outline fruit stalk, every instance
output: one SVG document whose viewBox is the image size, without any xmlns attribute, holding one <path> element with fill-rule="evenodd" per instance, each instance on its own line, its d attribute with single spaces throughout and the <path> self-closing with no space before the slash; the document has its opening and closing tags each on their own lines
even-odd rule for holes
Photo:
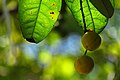
<svg viewBox="0 0 120 80">
<path fill-rule="evenodd" d="M 87 48 L 84 54 L 84 57 L 87 53 Z"/>
</svg>

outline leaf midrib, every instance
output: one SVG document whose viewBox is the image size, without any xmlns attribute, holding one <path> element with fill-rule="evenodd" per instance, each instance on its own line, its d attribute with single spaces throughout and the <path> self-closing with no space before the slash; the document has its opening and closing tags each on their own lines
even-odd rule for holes
<svg viewBox="0 0 120 80">
<path fill-rule="evenodd" d="M 93 26 L 94 32 L 95 30 L 95 24 L 93 18 L 93 17 L 89 4 L 88 0 L 86 0 L 89 12 L 91 13 L 89 14 L 91 18 Z"/>
<path fill-rule="evenodd" d="M 40 8 L 42 0 L 40 0 L 37 13 L 35 20 L 34 27 L 33 29 L 31 38 L 35 39 L 33 37 L 33 36 L 36 25 L 38 17 L 40 10 Z"/>
</svg>

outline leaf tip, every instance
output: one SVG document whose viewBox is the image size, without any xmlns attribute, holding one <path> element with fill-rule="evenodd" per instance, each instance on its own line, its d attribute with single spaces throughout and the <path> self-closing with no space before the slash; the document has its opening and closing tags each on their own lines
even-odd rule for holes
<svg viewBox="0 0 120 80">
<path fill-rule="evenodd" d="M 26 38 L 27 41 L 35 43 L 37 42 L 32 38 Z"/>
</svg>

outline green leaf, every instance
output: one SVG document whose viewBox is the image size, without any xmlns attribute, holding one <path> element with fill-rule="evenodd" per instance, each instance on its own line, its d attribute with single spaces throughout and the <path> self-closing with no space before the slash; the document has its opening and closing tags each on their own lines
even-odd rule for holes
<svg viewBox="0 0 120 80">
<path fill-rule="evenodd" d="M 114 12 L 114 9 L 110 1 L 111 0 L 90 0 L 90 1 L 97 9 L 99 11 L 105 16 L 108 18 L 111 18 Z"/>
<path fill-rule="evenodd" d="M 31 42 L 33 42 L 37 43 L 43 40 L 48 34 L 52 29 L 58 17 L 60 9 L 61 9 L 61 2 L 63 1 L 59 0 L 19 0 L 19 19 L 20 25 L 23 35 L 23 37 L 27 40 Z"/>
<path fill-rule="evenodd" d="M 96 33 L 100 33 L 104 28 L 106 25 L 108 21 L 108 19 L 99 12 L 91 3 L 90 1 L 89 3 L 89 0 L 88 1 L 88 5 L 87 2 L 87 0 L 82 0 L 82 6 L 84 13 L 84 17 L 86 24 L 86 29 L 89 30 L 95 31 Z M 73 15 L 76 20 L 83 28 L 84 30 L 84 26 L 85 26 L 83 21 L 83 17 L 81 11 L 81 9 L 80 0 L 65 0 L 67 5 L 71 11 Z"/>
</svg>

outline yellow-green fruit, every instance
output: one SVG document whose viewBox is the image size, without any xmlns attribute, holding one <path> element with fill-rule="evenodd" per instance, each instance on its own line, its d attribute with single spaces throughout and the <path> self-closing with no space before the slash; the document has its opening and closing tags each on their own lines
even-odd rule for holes
<svg viewBox="0 0 120 80">
<path fill-rule="evenodd" d="M 77 72 L 79 72 L 81 74 L 87 74 L 92 71 L 92 70 L 94 66 L 94 62 L 92 58 L 88 56 L 82 56 L 80 57 L 76 60 L 74 65 Z"/>
<path fill-rule="evenodd" d="M 92 51 L 95 50 L 100 46 L 101 42 L 101 38 L 97 33 L 93 32 L 87 32 L 83 35 L 82 39 L 82 43 L 85 49 Z"/>
</svg>

